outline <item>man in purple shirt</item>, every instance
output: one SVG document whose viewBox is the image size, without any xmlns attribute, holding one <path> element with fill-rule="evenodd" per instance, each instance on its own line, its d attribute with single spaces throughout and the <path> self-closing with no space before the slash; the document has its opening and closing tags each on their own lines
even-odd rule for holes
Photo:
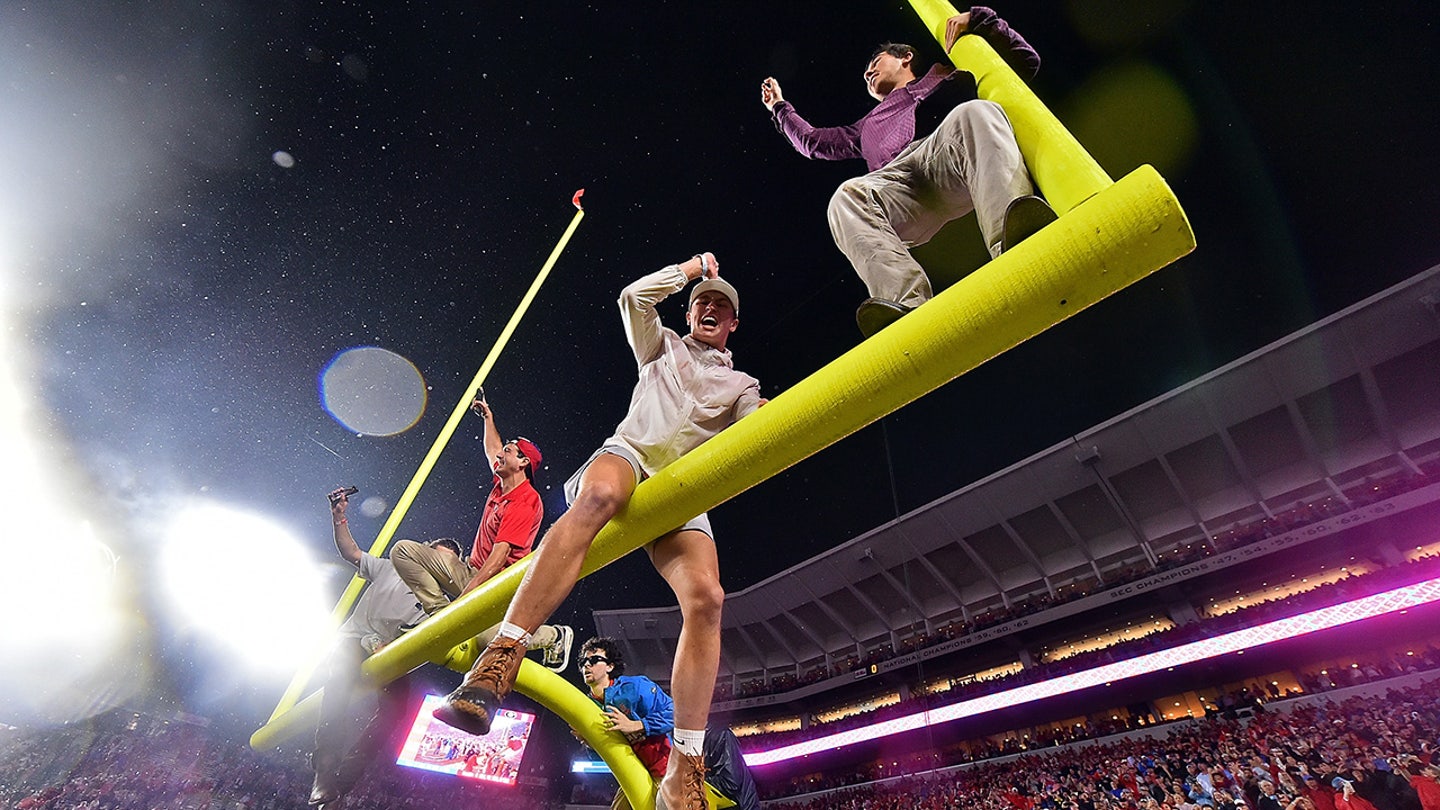
<svg viewBox="0 0 1440 810">
<path fill-rule="evenodd" d="M 992 258 L 1054 220 L 1054 214 L 1035 192 L 1005 112 L 993 102 L 976 99 L 956 105 L 931 135 L 916 140 L 916 107 L 957 73 L 947 65 L 935 65 L 920 79 L 914 73 L 915 50 L 909 45 L 886 43 L 875 53 L 863 75 L 870 95 L 880 103 L 850 127 L 813 127 L 783 97 L 774 77 L 763 81 L 761 101 L 771 112 L 776 126 L 803 156 L 827 160 L 864 158 L 871 173 L 844 182 L 830 200 L 829 221 L 836 244 L 851 262 L 872 295 L 857 310 L 857 323 L 867 338 L 933 296 L 929 279 L 907 248 L 927 242 L 945 224 L 974 211 Z M 946 53 L 963 34 L 981 35 L 1025 78 L 1034 77 L 1040 58 L 1024 39 L 991 9 L 978 6 L 947 20 Z"/>
</svg>

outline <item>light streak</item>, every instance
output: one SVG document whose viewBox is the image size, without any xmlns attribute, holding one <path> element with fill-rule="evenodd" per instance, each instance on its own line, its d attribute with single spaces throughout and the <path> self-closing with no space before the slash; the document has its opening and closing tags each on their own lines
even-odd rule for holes
<svg viewBox="0 0 1440 810">
<path fill-rule="evenodd" d="M 307 436 L 308 439 L 320 446 L 328 452 L 340 459 L 345 460 L 345 457 L 341 455 L 318 440 L 311 437 Z"/>
</svg>

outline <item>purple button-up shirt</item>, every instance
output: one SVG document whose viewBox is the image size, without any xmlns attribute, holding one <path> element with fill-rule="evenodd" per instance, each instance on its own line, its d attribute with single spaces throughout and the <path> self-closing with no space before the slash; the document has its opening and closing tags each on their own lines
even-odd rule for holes
<svg viewBox="0 0 1440 810">
<path fill-rule="evenodd" d="M 871 172 L 890 162 L 916 138 L 916 106 L 958 72 L 942 73 L 941 66 L 932 67 L 923 77 L 893 91 L 856 123 L 841 127 L 814 127 L 804 120 L 787 101 L 775 104 L 772 114 L 776 125 L 796 150 L 807 157 L 828 160 L 863 158 Z M 1038 70 L 1040 58 L 1029 44 L 990 8 L 976 6 L 971 9 L 969 31 L 985 38 L 1007 62 L 1025 78 L 1033 77 Z"/>
</svg>

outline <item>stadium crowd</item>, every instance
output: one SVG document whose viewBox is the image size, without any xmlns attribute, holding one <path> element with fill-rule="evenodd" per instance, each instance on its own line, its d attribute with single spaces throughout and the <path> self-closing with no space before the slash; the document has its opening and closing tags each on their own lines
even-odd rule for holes
<svg viewBox="0 0 1440 810">
<path fill-rule="evenodd" d="M 1367 695 L 1296 707 L 1289 711 L 1260 711 L 1248 720 L 1218 716 L 1175 724 L 1167 735 L 1044 750 L 997 762 L 926 773 L 862 785 L 771 805 L 778 810 L 1101 810 L 1440 810 L 1436 747 L 1440 742 L 1440 679 L 1402 690 L 1389 689 L 1381 700 Z"/>
<path fill-rule="evenodd" d="M 1130 727 L 1123 721 L 1013 734 L 871 764 L 823 778 L 808 776 L 777 784 L 758 773 L 766 800 L 805 793 L 808 797 L 769 803 L 774 810 L 937 810 L 945 808 L 989 810 L 1440 810 L 1431 759 L 1440 740 L 1440 681 L 1388 693 L 1382 699 L 1356 698 L 1277 711 L 1287 701 L 1265 702 L 1261 685 L 1239 688 L 1222 698 L 1208 718 L 1171 723 L 1168 736 L 1069 747 L 1069 743 L 1111 736 Z M 303 810 L 310 775 L 299 753 L 259 754 L 197 726 L 175 722 L 139 730 L 123 727 L 124 712 L 50 731 L 0 731 L 0 807 L 22 810 Z M 556 810 L 563 805 L 522 792 L 389 765 L 375 767 L 346 800 L 346 810 L 447 810 L 459 806 L 482 806 L 499 810 Z M 1368 661 L 1340 678 L 1304 673 L 1301 681 L 1333 688 L 1389 678 L 1425 664 L 1440 671 L 1440 650 L 1430 649 L 1406 667 L 1384 660 Z M 575 793 L 571 801 L 600 796 L 607 802 L 613 787 Z M 1337 775 L 1354 782 L 1354 797 L 1346 801 Z M 1414 798 L 1393 784 L 1396 773 L 1415 788 Z M 1237 719 L 1235 708 L 1256 709 L 1253 719 Z"/>
<path fill-rule="evenodd" d="M 820 732 L 829 733 L 908 714 L 926 705 L 943 705 L 1034 682 L 1057 677 L 1151 652 L 1332 605 L 1440 575 L 1440 558 L 1433 555 L 1320 585 L 1310 590 L 1244 607 L 1224 614 L 1148 633 L 1107 647 L 1032 666 L 1019 671 L 990 678 L 951 682 L 951 688 L 937 695 L 917 695 L 878 709 L 858 712 L 823 723 L 812 716 L 804 729 L 748 736 L 741 741 L 746 751 L 786 744 Z M 1384 662 L 1396 675 L 1412 667 L 1428 668 L 1440 665 L 1440 651 L 1425 651 L 1418 661 Z M 1315 692 L 1327 688 L 1318 678 L 1306 687 Z"/>
<path fill-rule="evenodd" d="M 312 776 L 302 754 L 281 752 L 261 754 L 199 726 L 181 722 L 162 722 L 140 714 L 140 728 L 127 728 L 128 712 L 114 712 L 94 720 L 54 729 L 0 731 L 0 807 L 33 810 L 306 810 Z M 345 810 L 452 810 L 456 807 L 479 805 L 500 810 L 551 810 L 559 806 L 508 787 L 489 785 L 383 763 L 371 769 L 355 791 L 345 796 Z"/>
</svg>

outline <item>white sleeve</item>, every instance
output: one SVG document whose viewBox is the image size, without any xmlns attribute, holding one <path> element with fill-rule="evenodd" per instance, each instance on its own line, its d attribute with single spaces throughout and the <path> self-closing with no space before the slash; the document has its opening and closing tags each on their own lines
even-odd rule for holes
<svg viewBox="0 0 1440 810">
<path fill-rule="evenodd" d="M 678 265 L 671 265 L 637 280 L 624 288 L 619 299 L 622 319 L 627 337 L 639 365 L 643 365 L 655 359 L 663 351 L 662 325 L 655 309 L 658 303 L 670 295 L 683 289 L 690 281 Z"/>
</svg>

